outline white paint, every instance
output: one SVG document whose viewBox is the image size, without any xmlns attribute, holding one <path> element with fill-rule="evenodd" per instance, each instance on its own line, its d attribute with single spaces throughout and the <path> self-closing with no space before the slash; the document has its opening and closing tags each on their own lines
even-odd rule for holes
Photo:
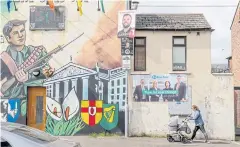
<svg viewBox="0 0 240 147">
<path fill-rule="evenodd" d="M 82 77 L 82 84 L 83 82 L 82 89 L 82 95 L 83 93 L 82 98 L 84 100 L 88 100 L 88 78 L 89 78 L 87 75 L 86 77 Z"/>
</svg>

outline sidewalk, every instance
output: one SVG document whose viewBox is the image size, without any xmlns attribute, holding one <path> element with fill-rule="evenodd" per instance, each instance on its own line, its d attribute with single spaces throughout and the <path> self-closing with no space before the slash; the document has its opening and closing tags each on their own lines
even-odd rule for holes
<svg viewBox="0 0 240 147">
<path fill-rule="evenodd" d="M 95 147 L 93 146 L 102 147 L 112 147 L 110 146 L 119 147 L 170 147 L 189 146 L 209 147 L 240 147 L 240 144 L 228 141 L 213 140 L 209 141 L 212 143 L 208 144 L 204 143 L 204 141 L 199 141 L 197 140 L 190 144 L 183 144 L 180 142 L 170 143 L 164 138 L 157 138 L 137 137 L 130 138 L 120 137 L 100 137 L 96 138 L 88 136 L 65 136 L 62 138 L 64 138 L 75 141 L 76 142 L 80 142 L 82 146 L 83 147 Z"/>
</svg>

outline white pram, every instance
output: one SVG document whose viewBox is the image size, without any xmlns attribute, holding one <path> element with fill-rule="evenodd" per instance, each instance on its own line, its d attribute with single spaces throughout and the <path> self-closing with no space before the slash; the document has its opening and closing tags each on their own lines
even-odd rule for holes
<svg viewBox="0 0 240 147">
<path fill-rule="evenodd" d="M 169 134 L 167 134 L 167 140 L 170 142 L 174 142 L 176 141 L 184 143 L 188 143 L 189 141 L 188 137 L 183 134 L 182 132 L 186 132 L 184 133 L 189 134 L 191 133 L 191 130 L 189 126 L 188 125 L 188 121 L 189 121 L 188 117 L 185 119 L 179 124 L 178 121 L 179 123 L 179 117 L 177 116 L 173 116 L 175 117 L 171 117 L 168 125 L 169 129 Z"/>
</svg>

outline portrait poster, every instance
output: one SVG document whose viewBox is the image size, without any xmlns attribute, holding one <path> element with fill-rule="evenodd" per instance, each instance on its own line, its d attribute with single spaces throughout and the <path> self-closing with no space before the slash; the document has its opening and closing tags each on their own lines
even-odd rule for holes
<svg viewBox="0 0 240 147">
<path fill-rule="evenodd" d="M 176 74 L 178 75 L 172 74 L 168 74 L 156 75 L 153 74 L 149 75 L 134 75 L 133 78 L 133 95 L 134 101 L 139 102 L 183 102 L 188 101 L 187 86 L 187 76 L 182 74 Z"/>
<path fill-rule="evenodd" d="M 118 32 L 117 34 L 118 38 L 126 38 L 126 37 L 130 38 L 134 38 L 135 36 L 135 26 L 136 16 L 135 11 L 121 11 L 119 12 L 118 13 Z"/>
<path fill-rule="evenodd" d="M 121 38 L 121 55 L 129 55 L 133 56 L 134 52 L 133 54 L 133 38 Z"/>
</svg>

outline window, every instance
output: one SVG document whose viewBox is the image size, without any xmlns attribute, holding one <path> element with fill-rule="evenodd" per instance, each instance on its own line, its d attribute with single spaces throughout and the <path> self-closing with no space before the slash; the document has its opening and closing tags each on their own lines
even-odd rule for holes
<svg viewBox="0 0 240 147">
<path fill-rule="evenodd" d="M 111 96 L 111 100 L 114 100 L 114 96 Z"/>
<path fill-rule="evenodd" d="M 112 87 L 111 94 L 114 94 L 114 89 Z"/>
<path fill-rule="evenodd" d="M 117 83 L 118 87 L 120 84 L 120 80 L 118 78 Z"/>
<path fill-rule="evenodd" d="M 120 88 L 117 88 L 117 94 L 121 93 L 120 92 Z"/>
<path fill-rule="evenodd" d="M 121 95 L 117 95 L 117 100 L 119 100 L 120 96 Z"/>
<path fill-rule="evenodd" d="M 47 96 L 50 97 L 51 97 L 51 93 L 53 88 L 52 85 L 48 85 L 47 88 Z"/>
<path fill-rule="evenodd" d="M 123 85 L 127 84 L 126 83 L 126 78 L 123 78 Z"/>
<path fill-rule="evenodd" d="M 114 81 L 111 81 L 111 86 L 114 86 Z"/>
<path fill-rule="evenodd" d="M 174 37 L 173 38 L 173 42 L 172 59 L 172 65 L 173 71 L 186 71 L 186 37 L 176 36 Z"/>
<path fill-rule="evenodd" d="M 123 98 L 124 101 L 126 97 L 126 96 L 124 93 Z"/>
<path fill-rule="evenodd" d="M 126 87 L 123 87 L 123 93 L 126 93 Z"/>
<path fill-rule="evenodd" d="M 144 37 L 136 37 L 134 43 L 135 41 L 134 57 L 134 71 L 146 71 L 146 38 Z"/>
</svg>

